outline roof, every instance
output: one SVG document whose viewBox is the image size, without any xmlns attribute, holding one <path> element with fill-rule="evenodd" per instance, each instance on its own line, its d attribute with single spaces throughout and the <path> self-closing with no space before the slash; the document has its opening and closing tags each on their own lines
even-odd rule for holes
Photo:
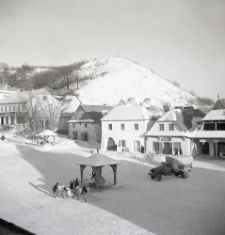
<svg viewBox="0 0 225 235">
<path fill-rule="evenodd" d="M 124 105 L 120 105 L 113 108 L 108 114 L 101 119 L 102 121 L 127 120 L 148 120 L 152 118 L 154 116 L 145 108 L 140 106 Z"/>
<path fill-rule="evenodd" d="M 225 99 L 220 99 L 222 100 L 218 100 L 214 105 L 212 109 L 212 110 L 225 109 Z"/>
<path fill-rule="evenodd" d="M 67 122 L 72 123 L 77 123 L 75 122 L 82 123 L 80 122 L 84 123 L 91 122 L 96 122 L 94 120 L 90 118 L 90 116 L 86 113 L 84 113 L 81 117 L 76 119 L 70 120 Z"/>
<path fill-rule="evenodd" d="M 225 138 L 225 131 L 208 131 L 196 129 L 195 131 L 188 134 L 187 136 L 190 138 L 215 138 L 213 139 L 221 138 Z"/>
<path fill-rule="evenodd" d="M 105 110 L 109 110 L 108 111 L 112 109 L 113 108 L 112 106 L 102 105 L 86 105 L 82 104 L 84 105 L 80 105 L 81 107 L 84 111 L 89 113 L 90 112 L 101 112 Z"/>
<path fill-rule="evenodd" d="M 126 102 L 122 99 L 121 99 L 116 106 L 121 105 L 126 105 Z"/>
<path fill-rule="evenodd" d="M 105 112 L 107 112 L 113 108 L 112 106 L 100 105 L 80 105 L 76 110 L 73 116 L 73 120 L 77 120 L 81 118 L 81 113 L 87 113 L 86 114 L 87 116 L 82 120 L 87 119 L 88 119 L 92 120 L 97 123 L 100 123 L 100 121 L 103 116 Z M 84 114 L 82 114 L 83 117 Z"/>
<path fill-rule="evenodd" d="M 97 153 L 95 154 L 94 154 L 87 158 L 83 158 L 81 161 L 76 163 L 76 165 L 81 165 L 97 167 L 101 166 L 112 165 L 116 165 L 121 164 L 121 163 L 117 161 L 102 154 L 98 153 Z"/>
<path fill-rule="evenodd" d="M 18 91 L 14 92 L 8 96 L 0 100 L 0 104 L 10 104 L 21 103 L 25 103 L 29 101 L 29 97 L 30 93 L 32 97 L 33 98 L 39 95 L 51 95 L 46 90 L 42 89 L 38 89 L 36 90 L 32 90 L 31 92 L 27 91 L 22 91 L 24 92 Z"/>
<path fill-rule="evenodd" d="M 183 131 L 185 131 L 189 130 L 193 128 L 193 124 L 196 124 L 196 120 L 194 123 L 193 120 L 195 118 L 199 119 L 200 122 L 205 115 L 205 113 L 200 110 L 196 109 L 185 110 L 177 109 L 173 109 L 168 112 L 163 116 L 156 121 L 158 122 L 171 121 L 175 121 L 180 126 Z"/>
<path fill-rule="evenodd" d="M 220 120 L 225 120 L 225 109 L 220 109 L 216 110 L 212 110 L 201 120 L 204 121 L 211 121 L 215 120 L 213 121 Z"/>
<path fill-rule="evenodd" d="M 45 130 L 43 131 L 36 135 L 39 136 L 56 136 L 57 134 L 49 130 Z"/>
</svg>

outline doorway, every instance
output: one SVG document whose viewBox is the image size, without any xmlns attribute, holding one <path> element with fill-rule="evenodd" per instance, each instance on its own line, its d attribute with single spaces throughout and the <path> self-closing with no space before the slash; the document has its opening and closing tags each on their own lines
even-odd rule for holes
<svg viewBox="0 0 225 235">
<path fill-rule="evenodd" d="M 116 147 L 115 142 L 113 138 L 109 138 L 107 144 L 107 150 L 116 150 Z"/>
</svg>

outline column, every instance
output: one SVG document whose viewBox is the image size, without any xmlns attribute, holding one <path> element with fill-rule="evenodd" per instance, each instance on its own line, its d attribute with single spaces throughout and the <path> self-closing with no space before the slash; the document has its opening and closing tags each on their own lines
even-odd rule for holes
<svg viewBox="0 0 225 235">
<path fill-rule="evenodd" d="M 213 141 L 215 144 L 215 155 L 217 156 L 215 156 L 217 160 L 218 156 L 218 144 L 219 140 L 213 140 Z"/>
</svg>

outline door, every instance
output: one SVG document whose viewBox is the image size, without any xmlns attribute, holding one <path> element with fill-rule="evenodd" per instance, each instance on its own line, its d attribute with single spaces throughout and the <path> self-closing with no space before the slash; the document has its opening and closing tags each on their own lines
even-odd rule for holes
<svg viewBox="0 0 225 235">
<path fill-rule="evenodd" d="M 163 150 L 163 154 L 172 154 L 172 143 L 170 142 L 163 142 L 164 147 Z"/>
<path fill-rule="evenodd" d="M 77 140 L 77 132 L 73 132 L 73 139 Z"/>
<path fill-rule="evenodd" d="M 1 125 L 4 125 L 4 117 L 1 117 Z"/>
<path fill-rule="evenodd" d="M 140 152 L 140 142 L 138 141 L 134 141 L 134 152 Z"/>
<path fill-rule="evenodd" d="M 88 141 L 88 133 L 86 131 L 84 134 L 84 141 Z"/>
</svg>

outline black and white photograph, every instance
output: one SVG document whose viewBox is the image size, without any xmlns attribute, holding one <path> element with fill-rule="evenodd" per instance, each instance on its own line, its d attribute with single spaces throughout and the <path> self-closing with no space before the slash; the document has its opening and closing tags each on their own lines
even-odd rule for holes
<svg viewBox="0 0 225 235">
<path fill-rule="evenodd" d="M 200 235 L 225 235 L 225 47 L 225 0 L 16 0 L 0 0 L 0 235 Z"/>
</svg>

